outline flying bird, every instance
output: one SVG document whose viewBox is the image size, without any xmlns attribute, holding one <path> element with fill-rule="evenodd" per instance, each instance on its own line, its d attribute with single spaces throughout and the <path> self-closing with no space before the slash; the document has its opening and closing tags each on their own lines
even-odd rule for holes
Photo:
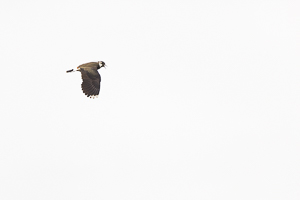
<svg viewBox="0 0 300 200">
<path fill-rule="evenodd" d="M 97 70 L 101 68 L 106 66 L 105 63 L 106 62 L 100 61 L 96 62 L 91 62 L 83 64 L 79 66 L 75 69 L 73 69 L 66 71 L 68 73 L 73 72 L 80 71 L 82 76 L 82 81 L 83 79 L 81 86 L 83 93 L 88 97 L 93 98 L 93 99 L 98 97 L 100 91 L 100 87 L 101 77 Z"/>
</svg>

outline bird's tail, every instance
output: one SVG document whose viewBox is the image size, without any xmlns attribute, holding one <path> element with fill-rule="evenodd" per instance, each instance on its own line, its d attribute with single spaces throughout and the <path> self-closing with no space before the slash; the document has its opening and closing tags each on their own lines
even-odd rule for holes
<svg viewBox="0 0 300 200">
<path fill-rule="evenodd" d="M 74 72 L 74 69 L 70 69 L 72 70 L 67 70 L 66 73 Z"/>
<path fill-rule="evenodd" d="M 70 69 L 72 70 L 67 70 L 66 73 L 68 73 L 73 72 L 80 71 L 80 69 Z"/>
</svg>

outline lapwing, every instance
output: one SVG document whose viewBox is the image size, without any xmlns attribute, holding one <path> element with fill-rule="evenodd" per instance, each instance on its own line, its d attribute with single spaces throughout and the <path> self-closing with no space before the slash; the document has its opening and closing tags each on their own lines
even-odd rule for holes
<svg viewBox="0 0 300 200">
<path fill-rule="evenodd" d="M 75 69 L 73 69 L 66 71 L 68 73 L 73 72 L 80 71 L 82 76 L 82 81 L 83 79 L 81 86 L 83 93 L 88 97 L 93 98 L 93 99 L 98 97 L 100 91 L 100 87 L 101 77 L 97 70 L 101 68 L 106 66 L 105 63 L 106 62 L 100 61 L 96 62 L 91 62 L 83 64 L 79 66 Z"/>
</svg>

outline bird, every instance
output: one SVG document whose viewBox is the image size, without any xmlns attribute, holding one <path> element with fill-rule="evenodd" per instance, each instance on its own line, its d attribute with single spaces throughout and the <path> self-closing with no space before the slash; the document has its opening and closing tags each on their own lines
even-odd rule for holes
<svg viewBox="0 0 300 200">
<path fill-rule="evenodd" d="M 80 65 L 75 69 L 67 70 L 66 73 L 74 72 L 79 71 L 81 72 L 82 80 L 82 82 L 81 87 L 84 94 L 88 97 L 93 99 L 98 97 L 100 91 L 100 87 L 101 77 L 98 71 L 98 69 L 99 69 L 106 66 L 105 62 L 101 61 L 97 61 L 99 62 L 91 62 Z"/>
</svg>

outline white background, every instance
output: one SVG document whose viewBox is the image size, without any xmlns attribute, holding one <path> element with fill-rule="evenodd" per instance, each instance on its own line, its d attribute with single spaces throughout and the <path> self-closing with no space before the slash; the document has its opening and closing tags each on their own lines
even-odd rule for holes
<svg viewBox="0 0 300 200">
<path fill-rule="evenodd" d="M 5 0 L 1 2 L 0 15 L 1 110 L 0 143 L 0 200 L 63 200 L 67 199 L 78 200 L 172 200 L 177 199 L 196 200 L 247 199 L 264 200 L 269 199 L 300 200 L 300 128 L 299 124 L 300 116 L 300 60 L 300 2 L 295 0 L 208 1 L 172 1 L 162 0 L 140 1 L 136 0 L 122 1 L 70 1 L 63 0 L 49 1 L 11 1 Z M 81 92 L 81 73 L 66 74 L 65 71 L 84 63 L 104 60 L 109 67 L 98 70 L 102 77 L 99 99 L 89 99 Z"/>
</svg>

